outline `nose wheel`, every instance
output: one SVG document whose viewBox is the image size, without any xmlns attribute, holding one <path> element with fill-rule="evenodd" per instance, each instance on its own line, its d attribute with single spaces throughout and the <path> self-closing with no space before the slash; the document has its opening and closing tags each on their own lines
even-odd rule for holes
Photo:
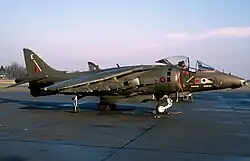
<svg viewBox="0 0 250 161">
<path fill-rule="evenodd" d="M 157 115 L 162 114 L 168 114 L 168 113 L 167 109 L 171 107 L 173 104 L 173 100 L 167 96 L 166 95 L 161 98 L 161 102 L 158 104 L 157 105 L 155 110 L 155 114 Z"/>
</svg>

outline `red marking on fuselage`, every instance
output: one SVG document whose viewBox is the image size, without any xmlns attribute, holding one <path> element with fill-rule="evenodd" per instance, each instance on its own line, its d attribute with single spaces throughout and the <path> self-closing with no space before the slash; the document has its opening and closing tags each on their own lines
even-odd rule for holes
<svg viewBox="0 0 250 161">
<path fill-rule="evenodd" d="M 164 83 L 166 80 L 166 78 L 165 77 L 161 77 L 160 80 L 160 82 Z"/>
<path fill-rule="evenodd" d="M 201 80 L 196 78 L 195 80 L 195 84 L 199 84 L 200 81 Z"/>
<path fill-rule="evenodd" d="M 35 73 L 39 72 L 39 70 L 37 66 L 35 68 Z"/>
</svg>

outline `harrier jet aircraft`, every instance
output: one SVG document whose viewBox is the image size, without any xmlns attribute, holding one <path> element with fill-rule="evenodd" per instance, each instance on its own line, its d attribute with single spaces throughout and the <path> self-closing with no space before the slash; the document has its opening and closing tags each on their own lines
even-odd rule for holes
<svg viewBox="0 0 250 161">
<path fill-rule="evenodd" d="M 78 100 L 79 100 L 86 96 L 96 96 L 101 98 L 97 108 L 101 111 L 116 110 L 116 102 L 142 102 L 145 100 L 151 99 L 159 103 L 155 106 L 155 112 L 158 114 L 162 114 L 167 113 L 167 109 L 172 106 L 173 101 L 168 97 L 170 94 L 174 94 L 178 97 L 178 92 L 196 92 L 229 88 L 238 88 L 248 83 L 244 79 L 209 68 L 203 69 L 201 62 L 198 69 L 192 70 L 189 64 L 189 58 L 185 57 L 176 64 L 170 61 L 170 59 L 162 59 L 155 62 L 162 64 L 146 65 L 135 65 L 118 67 L 80 72 L 68 73 L 65 71 L 59 71 L 54 69 L 42 60 L 39 56 L 29 49 L 23 49 L 27 72 L 27 75 L 16 80 L 16 84 L 9 87 L 11 87 L 25 83 L 29 83 L 30 94 L 35 97 L 60 94 L 67 95 L 74 95 L 73 101 L 74 105 L 74 112 L 78 112 Z"/>
</svg>

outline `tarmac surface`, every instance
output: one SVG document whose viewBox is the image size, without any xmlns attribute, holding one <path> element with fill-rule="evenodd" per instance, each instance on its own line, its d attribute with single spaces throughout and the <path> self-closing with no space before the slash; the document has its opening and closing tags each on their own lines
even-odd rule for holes
<svg viewBox="0 0 250 161">
<path fill-rule="evenodd" d="M 165 116 L 159 119 L 155 119 L 152 115 L 148 113 L 154 106 L 153 104 L 129 105 L 117 105 L 121 110 L 117 112 L 105 114 L 100 114 L 97 110 L 96 103 L 94 99 L 83 100 L 80 104 L 80 112 L 76 114 L 66 111 L 72 108 L 71 97 L 67 96 L 57 96 L 33 98 L 26 92 L 0 92 L 0 161 L 53 161 L 57 160 L 64 161 L 117 161 L 159 161 L 228 161 L 250 161 L 250 90 L 233 90 L 235 91 L 211 92 L 198 93 L 194 95 L 195 102 L 181 102 L 173 106 L 171 111 L 181 111 L 183 114 Z"/>
</svg>

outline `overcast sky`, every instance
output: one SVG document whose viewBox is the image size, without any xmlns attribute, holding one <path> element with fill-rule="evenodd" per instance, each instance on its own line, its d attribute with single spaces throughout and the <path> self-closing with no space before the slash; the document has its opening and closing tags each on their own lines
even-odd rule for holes
<svg viewBox="0 0 250 161">
<path fill-rule="evenodd" d="M 184 55 L 189 56 L 193 64 L 198 59 L 216 68 L 222 69 L 223 68 L 227 71 L 240 76 L 250 78 L 250 70 L 249 66 L 250 56 L 250 0 L 244 0 L 138 0 L 69 0 L 2 0 L 0 3 L 0 61 L 5 65 L 11 62 L 16 61 L 24 64 L 23 57 L 22 48 L 29 48 L 38 54 L 54 68 L 66 70 L 87 70 L 87 61 L 93 61 L 98 64 L 103 68 L 115 66 L 116 62 L 122 65 L 141 64 L 152 64 L 157 59 L 175 55 Z"/>
</svg>

